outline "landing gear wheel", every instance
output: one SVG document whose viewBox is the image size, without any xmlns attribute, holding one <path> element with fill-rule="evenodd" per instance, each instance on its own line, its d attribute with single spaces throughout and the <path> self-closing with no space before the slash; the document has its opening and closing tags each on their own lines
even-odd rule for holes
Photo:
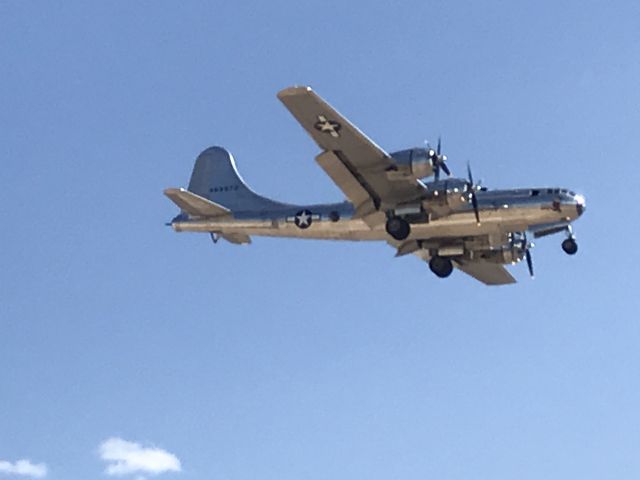
<svg viewBox="0 0 640 480">
<path fill-rule="evenodd" d="M 429 266 L 432 272 L 437 276 L 441 278 L 445 278 L 452 274 L 453 266 L 452 261 L 448 258 L 444 258 L 439 256 L 435 256 L 430 259 Z"/>
<path fill-rule="evenodd" d="M 573 255 L 577 253 L 578 249 L 578 246 L 576 241 L 572 238 L 568 238 L 563 241 L 561 245 L 564 252 L 569 255 Z"/>
<path fill-rule="evenodd" d="M 409 236 L 411 230 L 410 225 L 407 221 L 399 217 L 395 216 L 388 219 L 386 223 L 386 229 L 387 233 L 395 239 L 399 241 L 404 240 Z"/>
</svg>

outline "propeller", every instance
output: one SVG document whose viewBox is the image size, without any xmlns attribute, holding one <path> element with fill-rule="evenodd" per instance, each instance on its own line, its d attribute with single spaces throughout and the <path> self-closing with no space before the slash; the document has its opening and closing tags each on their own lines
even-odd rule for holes
<svg viewBox="0 0 640 480">
<path fill-rule="evenodd" d="M 478 226 L 481 224 L 479 214 L 479 210 L 478 203 L 475 186 L 473 180 L 470 164 L 467 162 L 467 172 L 468 176 L 467 185 L 467 189 L 470 193 L 470 197 L 474 212 L 476 220 Z"/>
<path fill-rule="evenodd" d="M 523 233 L 523 243 L 525 251 L 525 256 L 529 273 L 532 278 L 534 277 L 534 273 L 532 256 L 530 250 L 534 245 L 531 243 L 527 241 L 526 231 L 524 232 Z"/>
<path fill-rule="evenodd" d="M 434 176 L 436 181 L 438 181 L 440 176 L 440 172 L 441 168 L 449 177 L 451 173 L 445 162 L 447 159 L 446 155 L 441 155 L 441 137 L 438 137 L 438 141 L 436 150 L 433 149 L 427 144 L 429 148 L 428 154 L 431 161 L 434 169 Z"/>
<path fill-rule="evenodd" d="M 520 249 L 524 250 L 525 258 L 530 276 L 534 279 L 534 272 L 532 256 L 530 250 L 535 245 L 527 240 L 527 236 L 526 231 L 521 232 Z"/>
<path fill-rule="evenodd" d="M 528 268 L 531 277 L 533 278 L 534 276 L 533 263 L 532 258 L 529 247 L 527 247 L 525 251 L 525 255 Z"/>
</svg>

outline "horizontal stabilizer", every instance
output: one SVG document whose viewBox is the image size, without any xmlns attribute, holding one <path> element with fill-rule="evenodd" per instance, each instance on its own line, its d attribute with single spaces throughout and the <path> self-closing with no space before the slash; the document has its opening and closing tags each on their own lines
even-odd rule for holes
<svg viewBox="0 0 640 480">
<path fill-rule="evenodd" d="M 169 188 L 164 190 L 164 194 L 186 213 L 196 216 L 213 217 L 225 216 L 230 214 L 230 210 L 218 204 L 182 188 Z"/>
</svg>

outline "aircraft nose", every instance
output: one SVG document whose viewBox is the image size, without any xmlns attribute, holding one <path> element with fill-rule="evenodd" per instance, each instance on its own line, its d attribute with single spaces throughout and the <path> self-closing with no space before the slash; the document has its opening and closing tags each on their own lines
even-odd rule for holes
<svg viewBox="0 0 640 480">
<path fill-rule="evenodd" d="M 581 216 L 584 212 L 586 209 L 586 203 L 584 195 L 580 195 L 579 194 L 574 196 L 576 203 L 576 207 L 578 215 Z"/>
</svg>

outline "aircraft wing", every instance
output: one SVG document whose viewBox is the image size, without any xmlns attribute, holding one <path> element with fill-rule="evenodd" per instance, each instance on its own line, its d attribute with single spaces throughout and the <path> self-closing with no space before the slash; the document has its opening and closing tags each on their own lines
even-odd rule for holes
<svg viewBox="0 0 640 480">
<path fill-rule="evenodd" d="M 459 257 L 453 259 L 453 266 L 484 284 L 495 286 L 516 283 L 516 279 L 509 272 L 504 265 L 481 260 L 471 261 Z M 420 240 L 412 240 L 404 242 L 400 242 L 393 240 L 388 241 L 389 244 L 397 249 L 396 257 L 400 257 L 409 254 L 414 254 L 425 262 L 429 261 L 430 257 L 427 249 L 424 248 L 427 242 L 431 242 L 434 247 L 438 245 L 439 241 L 437 238 L 424 241 Z"/>
<path fill-rule="evenodd" d="M 424 189 L 423 183 L 415 178 L 392 176 L 395 165 L 390 155 L 381 148 L 319 96 L 309 86 L 286 88 L 278 93 L 278 97 L 306 131 L 323 151 L 316 159 L 321 166 L 354 205 L 357 217 L 362 218 L 371 226 L 384 222 L 384 215 L 375 213 L 387 206 L 393 208 L 398 204 L 418 197 Z"/>
<path fill-rule="evenodd" d="M 461 261 L 453 261 L 455 267 L 483 283 L 487 285 L 503 285 L 516 283 L 515 279 L 507 270 L 504 265 L 493 263 L 480 261 L 478 262 Z"/>
</svg>

